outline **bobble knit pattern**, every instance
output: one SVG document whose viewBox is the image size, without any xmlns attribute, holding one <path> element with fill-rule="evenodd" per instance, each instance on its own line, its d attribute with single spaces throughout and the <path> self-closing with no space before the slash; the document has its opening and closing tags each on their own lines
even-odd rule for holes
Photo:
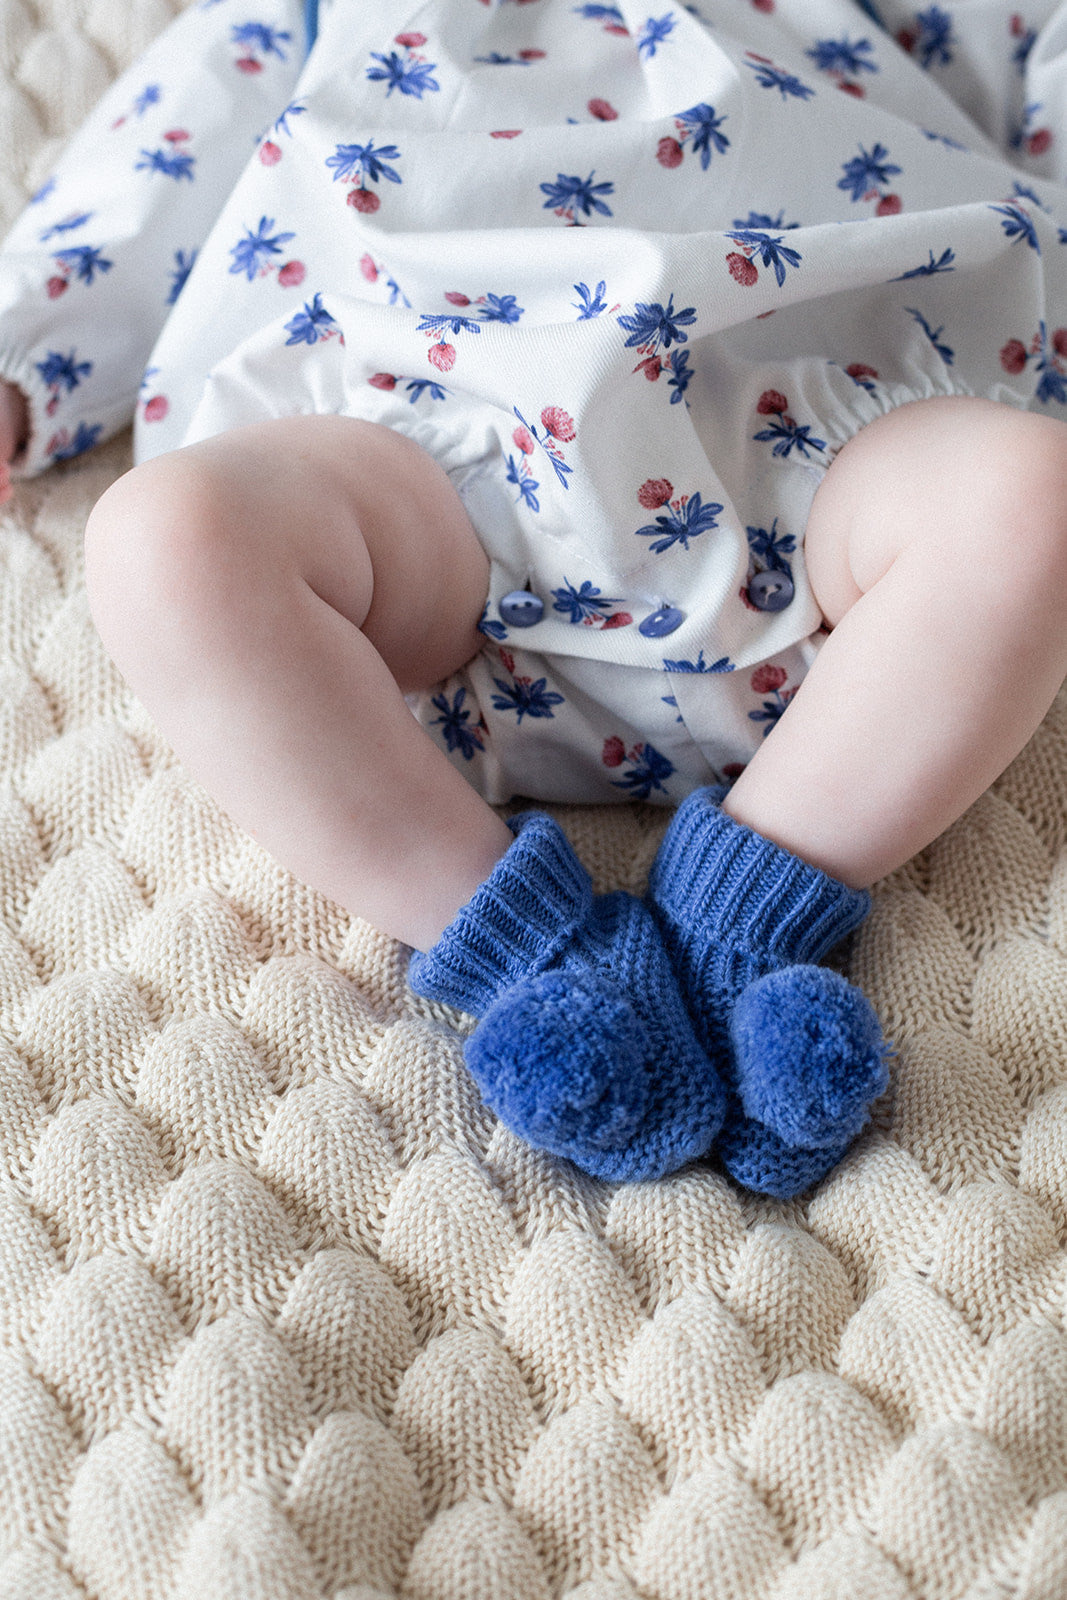
<svg viewBox="0 0 1067 1600">
<path fill-rule="evenodd" d="M 1067 1581 L 1067 697 L 996 786 L 944 838 L 882 885 L 848 952 L 847 975 L 870 996 L 897 1051 L 890 1090 L 841 1166 L 800 1203 L 752 1199 L 707 1165 L 659 1183 L 611 1185 L 529 1152 L 484 1110 L 462 1062 L 462 1019 L 408 992 L 402 951 L 280 873 L 187 778 L 106 661 L 88 623 L 79 542 L 90 504 L 129 463 L 120 441 L 23 487 L 0 521 L 0 1597 L 27 1600 L 1061 1600 Z M 110 77 L 169 17 L 170 0 L 2 0 L 0 203 L 5 222 L 47 175 L 54 150 Z M 556 811 L 599 891 L 642 892 L 667 819 L 648 808 Z"/>
</svg>

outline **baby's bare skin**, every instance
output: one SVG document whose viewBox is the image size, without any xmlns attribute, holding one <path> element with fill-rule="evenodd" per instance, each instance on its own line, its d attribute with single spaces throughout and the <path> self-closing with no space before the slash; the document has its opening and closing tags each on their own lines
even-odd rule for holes
<svg viewBox="0 0 1067 1600">
<path fill-rule="evenodd" d="M 93 614 L 106 646 L 190 771 L 284 865 L 348 909 L 415 948 L 428 950 L 512 842 L 510 832 L 412 718 L 402 691 L 432 686 L 474 655 L 489 565 L 449 479 L 420 447 L 380 426 L 336 416 L 302 416 L 243 427 L 138 466 L 104 494 L 87 527 L 87 575 Z M 786 712 L 728 795 L 725 811 L 846 884 L 863 888 L 904 862 L 947 828 L 990 784 L 1034 732 L 1067 674 L 1067 424 L 973 397 L 939 397 L 910 403 L 869 424 L 836 456 L 815 497 L 804 540 L 811 585 L 832 631 Z M 8 434 L 18 436 L 18 407 L 5 401 Z"/>
</svg>

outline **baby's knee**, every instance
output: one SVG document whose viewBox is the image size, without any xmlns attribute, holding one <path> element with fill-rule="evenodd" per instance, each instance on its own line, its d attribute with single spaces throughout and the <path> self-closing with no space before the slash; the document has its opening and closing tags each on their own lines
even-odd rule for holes
<svg viewBox="0 0 1067 1600">
<path fill-rule="evenodd" d="M 106 643 L 155 630 L 163 621 L 171 628 L 187 615 L 196 614 L 225 591 L 226 567 L 234 561 L 228 538 L 225 498 L 212 476 L 182 451 L 134 467 L 106 490 L 91 512 L 85 530 L 86 582 L 93 618 Z"/>
</svg>

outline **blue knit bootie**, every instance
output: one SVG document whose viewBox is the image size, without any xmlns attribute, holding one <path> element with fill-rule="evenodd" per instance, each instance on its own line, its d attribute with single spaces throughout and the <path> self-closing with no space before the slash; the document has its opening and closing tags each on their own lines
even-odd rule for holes
<svg viewBox="0 0 1067 1600">
<path fill-rule="evenodd" d="M 545 813 L 532 812 L 510 819 L 516 840 L 429 953 L 412 955 L 408 981 L 417 993 L 443 1001 L 482 1019 L 464 1047 L 465 1060 L 486 1102 L 505 1124 L 533 1146 L 568 1158 L 593 1175 L 617 1181 L 658 1178 L 708 1151 L 722 1126 L 727 1090 L 697 1040 L 655 921 L 644 903 L 622 892 L 594 897 L 589 877 L 556 822 Z"/>
<path fill-rule="evenodd" d="M 842 884 L 724 814 L 719 808 L 724 789 L 700 789 L 689 796 L 672 819 L 650 873 L 649 896 L 702 1045 L 731 1079 L 732 1105 L 717 1151 L 728 1171 L 747 1187 L 784 1196 L 798 1193 L 831 1168 L 868 1120 L 870 1103 L 887 1087 L 886 1047 L 876 1015 L 863 995 L 836 973 L 814 964 L 864 919 L 870 907 L 870 895 Z"/>
</svg>

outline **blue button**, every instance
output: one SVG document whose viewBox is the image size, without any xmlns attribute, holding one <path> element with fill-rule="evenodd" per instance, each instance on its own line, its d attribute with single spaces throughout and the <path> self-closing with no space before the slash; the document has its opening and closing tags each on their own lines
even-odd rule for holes
<svg viewBox="0 0 1067 1600">
<path fill-rule="evenodd" d="M 527 590 L 511 591 L 500 600 L 498 609 L 502 620 L 510 626 L 518 628 L 527 628 L 535 625 L 541 620 L 544 613 L 544 602 L 537 596 Z"/>
<path fill-rule="evenodd" d="M 684 620 L 685 613 L 676 607 L 665 605 L 647 616 L 638 624 L 638 631 L 644 636 L 650 638 L 659 638 L 674 632 Z"/>
<path fill-rule="evenodd" d="M 791 577 L 782 570 L 766 570 L 755 574 L 748 584 L 747 592 L 750 600 L 757 609 L 767 612 L 777 612 L 785 609 L 794 597 L 795 587 Z"/>
</svg>

